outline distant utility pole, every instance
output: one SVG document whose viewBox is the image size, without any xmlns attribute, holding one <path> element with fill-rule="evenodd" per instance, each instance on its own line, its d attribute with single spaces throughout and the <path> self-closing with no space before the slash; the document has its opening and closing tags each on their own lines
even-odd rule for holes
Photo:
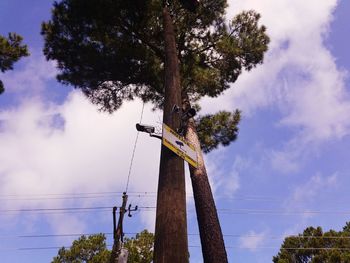
<svg viewBox="0 0 350 263">
<path fill-rule="evenodd" d="M 122 205 L 120 208 L 118 223 L 117 223 L 116 219 L 116 215 L 117 207 L 113 207 L 113 235 L 114 243 L 112 249 L 110 260 L 110 263 L 126 263 L 128 259 L 128 254 L 127 250 L 123 249 L 124 236 L 123 227 L 123 222 L 125 213 L 128 212 L 128 216 L 132 218 L 131 212 L 136 211 L 137 211 L 138 207 L 138 205 L 131 209 L 131 203 L 128 208 L 126 208 L 128 197 L 128 195 L 124 191 L 122 198 Z"/>
<path fill-rule="evenodd" d="M 118 223 L 117 225 L 116 220 L 116 215 L 117 207 L 113 207 L 113 233 L 114 243 L 112 248 L 112 252 L 110 260 L 110 263 L 117 263 L 119 262 L 118 257 L 120 252 L 121 246 L 121 242 L 123 239 L 123 222 L 124 216 L 127 210 L 126 211 L 126 206 L 128 197 L 125 192 L 124 194 L 123 192 L 122 201 L 122 205 L 120 208 L 120 213 Z"/>
<path fill-rule="evenodd" d="M 163 145 L 162 144 L 161 154 L 157 201 L 154 253 L 154 263 L 185 263 L 189 262 L 187 231 L 186 202 L 184 164 L 183 160 Z M 165 79 L 164 83 L 165 87 L 163 121 L 167 125 L 171 128 L 177 130 L 181 124 L 179 114 L 174 113 L 173 109 L 176 104 L 181 109 L 182 108 L 179 65 L 173 25 L 171 17 L 167 6 L 164 3 L 163 10 L 163 24 L 165 48 Z"/>
</svg>

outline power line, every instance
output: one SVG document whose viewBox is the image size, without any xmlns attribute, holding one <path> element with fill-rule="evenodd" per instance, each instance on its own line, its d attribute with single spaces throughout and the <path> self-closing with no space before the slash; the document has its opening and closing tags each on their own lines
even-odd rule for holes
<svg viewBox="0 0 350 263">
<path fill-rule="evenodd" d="M 107 192 L 90 192 L 68 193 L 54 193 L 32 194 L 6 194 L 0 195 L 0 201 L 15 201 L 20 200 L 18 201 L 41 200 L 58 200 L 63 199 L 61 200 L 72 199 L 93 199 L 115 197 L 115 195 L 122 196 L 123 192 L 117 191 L 109 191 L 111 192 L 105 191 Z M 220 196 L 216 196 L 217 199 L 224 198 L 228 200 L 249 201 L 275 202 L 281 201 L 281 198 L 276 198 L 260 196 L 249 196 L 251 195 L 243 196 L 245 195 L 232 197 L 222 196 L 218 195 Z M 129 192 L 127 196 L 134 197 L 156 197 L 158 193 L 150 191 L 137 191 L 135 192 Z M 193 195 L 187 195 L 186 198 L 193 198 Z"/>
<path fill-rule="evenodd" d="M 113 191 L 109 191 L 111 192 L 88 192 L 68 193 L 51 193 L 31 194 L 0 194 L 0 200 L 3 198 L 14 198 L 18 197 L 21 198 L 36 197 L 40 198 L 41 196 L 43 199 L 47 197 L 67 197 L 86 196 L 107 195 L 116 195 L 116 194 L 121 196 L 124 192 Z M 132 192 L 128 193 L 129 196 L 150 195 L 156 195 L 156 192 L 138 191 L 140 192 Z"/>
<path fill-rule="evenodd" d="M 262 210 L 254 209 L 218 209 L 216 210 L 224 214 L 262 214 L 283 215 L 292 215 L 319 214 L 332 214 L 340 215 L 338 214 L 345 215 L 350 215 L 350 211 L 330 211 L 314 210 L 294 211 L 273 210 L 261 209 Z"/>
<path fill-rule="evenodd" d="M 19 198 L 0 198 L 0 201 L 27 201 L 50 200 L 67 200 L 86 199 L 91 199 L 110 198 L 114 198 L 117 196 L 114 194 L 109 194 L 107 195 L 101 195 L 83 196 L 85 195 L 78 196 L 80 195 L 72 196 L 50 197 L 31 197 L 27 198 L 23 197 Z M 142 194 L 132 194 L 128 196 L 135 197 L 144 197 L 151 198 L 156 197 L 156 195 Z"/>
<path fill-rule="evenodd" d="M 25 194 L 0 194 L 0 198 L 9 197 L 36 197 L 57 196 L 79 196 L 98 195 L 113 195 L 118 194 L 122 195 L 123 193 L 124 192 L 116 191 L 106 191 L 102 192 L 87 192 L 67 193 L 49 193 L 31 194 L 33 193 Z M 129 196 L 134 195 L 141 195 L 156 194 L 156 192 L 142 191 L 136 191 L 134 192 L 129 192 L 128 194 Z"/>
<path fill-rule="evenodd" d="M 259 247 L 254 247 L 254 249 L 271 249 L 290 250 L 341 250 L 350 251 L 350 247 L 332 248 L 334 247 L 283 247 L 263 246 L 257 246 Z M 234 246 L 225 246 L 226 249 L 251 249 L 250 247 Z M 195 248 L 199 248 L 202 246 L 198 245 L 189 245 L 189 247 Z"/>
<path fill-rule="evenodd" d="M 113 207 L 69 207 L 65 208 L 39 208 L 13 209 L 4 209 L 0 210 L 0 213 L 7 212 L 32 212 L 51 211 L 67 211 L 86 210 L 93 210 L 110 209 Z"/>
<path fill-rule="evenodd" d="M 129 185 L 131 172 L 133 164 L 137 144 L 139 135 L 139 131 L 137 131 L 137 135 L 136 136 L 132 153 L 132 155 L 129 168 L 127 179 L 126 188 L 125 192 L 127 193 Z M 143 115 L 145 103 L 143 102 L 141 113 L 140 120 L 139 124 L 140 123 L 142 122 Z"/>
<path fill-rule="evenodd" d="M 78 211 L 83 210 L 81 211 L 88 210 L 104 210 L 111 209 L 114 207 L 112 206 L 96 206 L 94 207 L 75 207 L 55 208 L 34 208 L 14 209 L 4 209 L 0 210 L 0 213 L 17 212 L 36 212 L 55 211 Z M 138 208 L 142 209 L 154 209 L 157 207 L 151 206 L 143 206 Z"/>
<path fill-rule="evenodd" d="M 259 247 L 254 247 L 254 249 L 268 249 L 289 250 L 317 250 L 336 251 L 350 251 L 350 247 L 343 247 L 339 248 L 331 247 L 284 247 L 264 246 L 257 246 Z M 64 247 L 68 249 L 72 246 L 47 246 L 45 247 L 30 247 L 8 248 L 0 248 L 0 251 L 7 251 L 11 250 L 22 251 L 30 251 L 51 250 L 56 250 L 60 249 Z M 225 246 L 226 249 L 251 249 L 250 247 L 234 246 Z M 201 246 L 199 245 L 190 245 L 187 247 L 194 248 L 201 248 Z M 108 244 L 107 247 L 111 247 L 113 245 Z"/>
<path fill-rule="evenodd" d="M 222 208 L 216 210 L 222 214 L 239 214 L 272 215 L 297 215 L 314 214 L 345 215 L 349 215 L 350 211 L 334 211 L 312 210 L 288 211 L 279 210 L 259 209 L 230 209 Z M 105 210 L 110 209 L 114 206 L 96 206 L 94 207 L 71 207 L 49 208 L 34 208 L 12 209 L 1 209 L 0 213 L 23 212 L 61 212 L 65 211 L 68 212 L 96 210 Z M 157 208 L 154 206 L 139 206 L 140 211 L 153 211 Z M 195 212 L 195 210 L 193 209 L 187 211 L 190 212 Z"/>
<path fill-rule="evenodd" d="M 60 237 L 64 237 L 85 236 L 89 236 L 99 234 L 107 235 L 111 235 L 114 233 L 110 232 L 96 232 L 94 233 L 75 233 L 53 234 L 48 234 L 26 235 L 9 235 L 1 236 L 0 234 L 0 238 L 43 238 Z M 350 239 L 350 235 L 348 236 L 319 236 L 305 235 L 295 234 L 292 234 L 288 235 L 276 235 L 264 236 L 265 239 L 274 239 L 297 238 L 320 239 L 341 239 L 339 240 L 346 239 Z M 223 236 L 227 237 L 238 238 L 251 238 L 260 237 L 259 235 L 255 235 L 251 234 L 250 235 L 242 234 L 224 234 Z M 134 235 L 138 234 L 138 232 L 124 232 L 125 235 Z M 199 236 L 199 233 L 189 233 L 188 236 Z"/>
</svg>

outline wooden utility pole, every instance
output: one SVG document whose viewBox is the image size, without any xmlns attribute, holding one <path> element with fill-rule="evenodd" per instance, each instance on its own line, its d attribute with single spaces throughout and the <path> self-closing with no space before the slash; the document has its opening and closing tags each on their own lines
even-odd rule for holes
<svg viewBox="0 0 350 263">
<path fill-rule="evenodd" d="M 121 247 L 121 243 L 123 240 L 123 234 L 124 236 L 123 229 L 123 222 L 124 216 L 127 211 L 126 206 L 128 197 L 124 191 L 122 198 L 122 205 L 120 208 L 120 213 L 118 221 L 118 224 L 116 224 L 116 215 L 117 207 L 113 207 L 113 234 L 114 242 L 111 255 L 110 262 L 111 263 L 116 263 L 120 262 L 118 258 L 120 251 Z"/>
<path fill-rule="evenodd" d="M 187 233 L 186 202 L 184 166 L 183 160 L 163 145 L 162 144 L 161 153 L 159 179 L 158 186 L 157 205 L 155 235 L 154 254 L 154 263 L 185 263 L 189 261 Z M 180 127 L 180 114 L 174 113 L 173 108 L 175 104 L 181 109 L 181 92 L 179 66 L 173 24 L 167 5 L 163 6 L 163 24 L 165 48 L 165 79 L 164 83 L 165 87 L 164 101 L 163 122 L 171 128 L 175 130 Z"/>
<path fill-rule="evenodd" d="M 158 192 L 155 236 L 154 259 L 154 263 L 185 263 L 189 261 L 187 234 L 186 207 L 184 169 L 183 161 L 162 144 Z M 199 142 L 193 119 L 189 119 L 186 139 L 195 146 L 198 156 L 198 167 L 196 168 L 190 166 L 190 170 L 198 222 L 200 233 L 202 247 L 203 259 L 204 263 L 227 263 L 228 261 L 221 229 L 214 200 L 207 175 Z M 181 125 L 179 114 L 174 113 L 174 105 L 178 106 L 179 109 L 186 108 L 187 111 L 190 105 L 187 94 L 181 94 L 179 66 L 177 54 L 175 38 L 172 20 L 167 7 L 163 7 L 163 23 L 165 46 L 165 89 L 163 122 L 171 128 L 175 130 Z M 194 13 L 199 2 L 196 0 L 181 0 L 180 2 L 186 7 L 194 7 L 188 10 Z M 182 107 L 182 99 L 184 99 L 184 107 Z"/>
</svg>

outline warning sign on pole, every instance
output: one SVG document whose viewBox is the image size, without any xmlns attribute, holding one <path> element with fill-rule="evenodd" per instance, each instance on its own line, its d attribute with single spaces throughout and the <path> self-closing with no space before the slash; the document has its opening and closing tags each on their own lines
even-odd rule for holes
<svg viewBox="0 0 350 263">
<path fill-rule="evenodd" d="M 198 164 L 197 163 L 197 154 L 194 147 L 185 141 L 185 139 L 174 131 L 169 127 L 165 124 L 163 122 L 163 128 L 162 143 L 168 148 L 186 161 L 190 164 L 196 168 L 197 168 Z"/>
</svg>

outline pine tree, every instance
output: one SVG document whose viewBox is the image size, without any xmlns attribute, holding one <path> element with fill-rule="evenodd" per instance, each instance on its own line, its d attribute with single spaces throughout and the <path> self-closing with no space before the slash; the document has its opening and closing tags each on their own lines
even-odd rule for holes
<svg viewBox="0 0 350 263">
<path fill-rule="evenodd" d="M 303 233 L 296 236 L 290 236 L 285 238 L 278 254 L 273 257 L 273 262 L 276 263 L 301 262 L 308 262 L 312 263 L 323 262 L 335 263 L 344 262 L 350 262 L 350 222 L 347 222 L 342 231 L 338 231 L 330 230 L 325 233 L 321 227 L 307 227 L 303 232 Z"/>
<path fill-rule="evenodd" d="M 57 77 L 60 82 L 78 87 L 94 103 L 104 110 L 112 112 L 118 109 L 124 101 L 140 98 L 145 102 L 152 102 L 155 108 L 162 109 L 164 102 L 164 44 L 162 22 L 162 0 L 141 1 L 103 0 L 64 0 L 54 3 L 52 19 L 42 25 L 42 33 L 45 39 L 44 53 L 46 57 L 57 61 L 60 73 Z M 173 20 L 180 70 L 183 105 L 184 111 L 192 107 L 198 108 L 198 100 L 204 96 L 217 97 L 234 83 L 243 70 L 249 70 L 261 63 L 269 41 L 265 27 L 258 24 L 260 15 L 254 11 L 243 12 L 227 23 L 225 15 L 226 0 L 202 0 L 194 12 L 189 12 L 177 1 L 170 1 L 168 8 Z M 240 117 L 239 110 L 191 119 L 187 122 L 186 139 L 196 147 L 199 159 L 199 165 L 197 169 L 190 167 L 191 176 L 205 262 L 227 262 L 221 231 L 201 151 L 209 152 L 220 145 L 229 145 L 237 136 Z M 222 240 L 216 244 L 207 241 L 214 237 Z M 217 257 L 214 251 L 224 251 Z"/>
<path fill-rule="evenodd" d="M 9 33 L 7 38 L 3 36 L 0 35 L 0 68 L 1 72 L 3 72 L 14 69 L 13 68 L 13 64 L 18 61 L 21 57 L 30 55 L 29 54 L 27 48 L 27 46 L 22 44 L 22 37 L 18 35 L 15 33 Z M 4 86 L 2 81 L 0 79 L 0 94 L 4 92 Z"/>
<path fill-rule="evenodd" d="M 111 252 L 107 247 L 105 234 L 96 234 L 87 236 L 83 235 L 78 238 L 79 239 L 73 241 L 71 247 L 67 248 L 63 247 L 59 249 L 57 256 L 53 257 L 52 263 L 70 263 L 74 262 L 99 263 L 109 263 Z M 128 250 L 128 263 L 148 263 L 152 262 L 153 250 L 154 235 L 146 230 L 143 231 L 130 238 L 125 238 L 123 247 Z"/>
<path fill-rule="evenodd" d="M 107 248 L 104 234 L 96 234 L 94 235 L 86 236 L 84 235 L 80 237 L 72 242 L 72 246 L 68 248 L 63 247 L 58 251 L 58 255 L 53 258 L 52 263 L 69 263 L 73 262 L 82 263 L 84 262 L 89 263 L 109 263 L 110 252 Z"/>
</svg>

